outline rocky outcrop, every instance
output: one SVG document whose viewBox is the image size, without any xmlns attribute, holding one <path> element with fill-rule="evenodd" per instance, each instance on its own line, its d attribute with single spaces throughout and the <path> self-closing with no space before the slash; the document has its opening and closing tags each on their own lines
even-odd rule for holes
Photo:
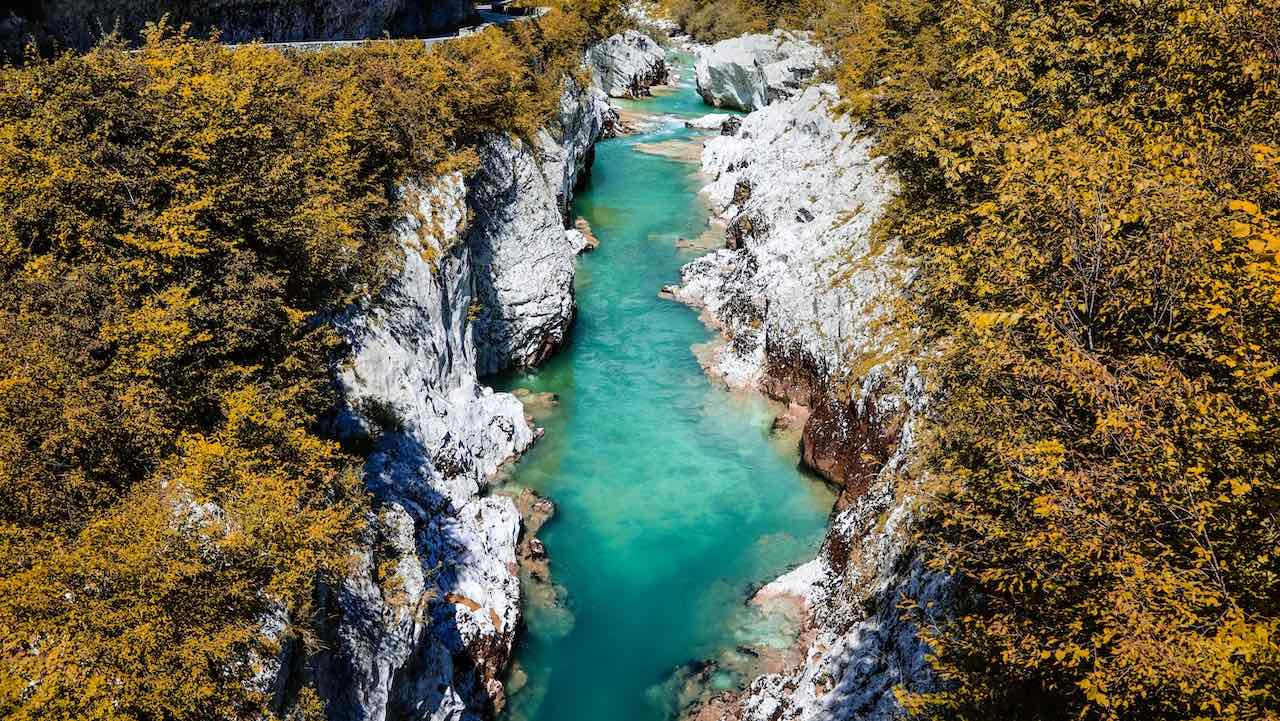
<svg viewBox="0 0 1280 721">
<path fill-rule="evenodd" d="M 805 630 L 800 636 L 803 661 L 787 670 L 760 676 L 730 702 L 723 696 L 697 711 L 699 718 L 885 720 L 901 713 L 892 690 L 896 684 L 923 690 L 936 684 L 914 625 L 902 618 L 897 604 L 904 595 L 945 608 L 949 581 L 922 568 L 911 542 L 917 492 L 903 473 L 916 446 L 918 420 L 928 400 L 888 310 L 910 281 L 911 265 L 894 241 L 874 237 L 871 226 L 893 196 L 896 184 L 872 153 L 872 139 L 848 119 L 830 113 L 838 99 L 834 87 L 817 85 L 747 116 L 735 133 L 708 139 L 703 153 L 703 171 L 713 180 L 705 190 L 726 231 L 726 247 L 685 265 L 672 296 L 703 309 L 705 317 L 722 330 L 725 340 L 708 362 L 711 372 L 733 386 L 757 389 L 791 405 L 787 419 L 803 418 L 802 454 L 806 463 L 843 488 L 818 558 L 761 591 L 762 596 L 790 595 L 806 608 Z"/>
<path fill-rule="evenodd" d="M 746 116 L 736 136 L 717 136 L 706 140 L 702 158 L 704 174 L 713 181 L 704 189 L 720 221 L 726 226 L 729 246 L 687 264 L 682 271 L 682 285 L 674 292 L 680 300 L 705 308 L 733 341 L 716 356 L 715 368 L 732 386 L 757 387 L 768 382 L 771 395 L 808 404 L 827 378 L 848 374 L 859 357 L 879 350 L 879 338 L 873 331 L 873 319 L 883 317 L 881 299 L 901 285 L 904 272 L 898 268 L 894 247 L 873 245 L 869 231 L 881 208 L 892 198 L 895 183 L 871 155 L 872 141 L 848 120 L 830 115 L 836 91 L 819 85 L 790 100 Z M 838 273 L 844 282 L 832 284 Z"/>
<path fill-rule="evenodd" d="M 529 367 L 541 363 L 563 344 L 575 315 L 574 262 L 582 242 L 577 230 L 566 230 L 568 209 L 573 193 L 593 158 L 592 147 L 614 115 L 599 89 L 567 88 L 562 99 L 560 116 L 531 145 L 510 137 L 495 138 L 480 151 L 481 166 L 468 196 L 475 213 L 475 222 L 466 239 L 476 264 L 485 270 L 478 276 L 477 293 L 469 312 L 474 316 L 479 372 L 489 375 L 510 367 Z"/>
<path fill-rule="evenodd" d="M 42 0 L 28 4 L 20 24 L 16 15 L 9 33 L 33 34 L 72 48 L 87 48 L 116 26 L 128 38 L 135 38 L 146 23 L 167 15 L 174 27 L 190 21 L 192 33 L 202 37 L 217 28 L 224 42 L 243 42 L 258 39 L 271 42 L 376 38 L 388 33 L 394 36 L 416 36 L 459 25 L 471 15 L 472 3 L 462 0 L 314 0 L 302 3 L 279 0 L 161 0 L 152 3 L 135 0 L 96 0 L 74 3 L 57 0 Z M 0 35 L 7 29 L 0 21 Z"/>
<path fill-rule="evenodd" d="M 698 92 L 709 105 L 750 112 L 773 102 L 790 97 L 803 89 L 820 70 L 830 65 L 830 61 L 822 49 L 813 44 L 806 34 L 777 29 L 771 34 L 748 35 L 730 39 L 699 49 L 695 70 Z"/>
<path fill-rule="evenodd" d="M 538 134 L 536 141 L 536 152 L 540 168 L 554 196 L 558 210 L 566 220 L 578 185 L 588 176 L 594 159 L 595 142 L 606 135 L 611 127 L 618 122 L 618 112 L 610 104 L 600 87 L 594 84 L 584 88 L 570 83 L 560 97 L 559 111 Z"/>
<path fill-rule="evenodd" d="M 311 683 L 325 699 L 331 719 L 383 719 L 388 717 L 430 719 L 480 718 L 502 699 L 500 676 L 519 621 L 519 587 L 513 571 L 520 518 L 508 499 L 480 497 L 481 489 L 499 465 L 523 451 L 535 438 L 517 398 L 482 387 L 476 377 L 477 351 L 466 309 L 476 293 L 476 277 L 483 275 L 463 237 L 467 215 L 467 184 L 456 174 L 401 189 L 409 211 L 396 229 L 404 257 L 401 272 L 378 297 L 350 311 L 336 323 L 353 347 L 353 357 L 340 369 L 339 380 L 348 404 L 339 425 L 344 435 L 373 444 L 365 469 L 366 483 L 375 500 L 375 510 L 349 577 L 319 594 L 321 613 L 330 618 L 321 652 L 296 659 L 290 684 Z"/>
<path fill-rule="evenodd" d="M 696 118 L 688 120 L 684 123 L 687 128 L 701 130 L 714 130 L 723 131 L 725 125 L 729 120 L 735 116 L 725 113 L 713 113 Z"/>
<path fill-rule="evenodd" d="M 289 647 L 263 665 L 274 677 L 260 680 L 283 707 L 304 683 L 319 690 L 332 721 L 400 719 L 458 720 L 487 718 L 504 703 L 503 678 L 521 616 L 518 555 L 521 550 L 521 515 L 509 497 L 483 493 L 494 472 L 528 448 L 537 437 L 520 399 L 485 387 L 477 378 L 502 368 L 540 362 L 562 342 L 574 314 L 574 231 L 567 231 L 565 212 L 611 114 L 601 91 L 568 86 L 557 118 L 529 144 L 506 136 L 489 138 L 480 149 L 481 168 L 469 179 L 456 174 L 400 186 L 407 212 L 395 230 L 404 259 L 399 274 L 377 297 L 369 299 L 334 321 L 354 350 L 337 377 L 347 403 L 337 425 L 349 441 L 372 447 L 365 469 L 366 484 L 376 501 L 351 574 L 340 584 L 317 592 L 318 612 L 327 619 L 318 652 Z"/>
<path fill-rule="evenodd" d="M 649 37 L 633 29 L 614 35 L 593 47 L 586 53 L 586 62 L 592 74 L 593 83 L 611 97 L 624 98 L 634 98 L 650 95 L 649 87 L 668 82 L 669 76 L 665 51 Z"/>
</svg>

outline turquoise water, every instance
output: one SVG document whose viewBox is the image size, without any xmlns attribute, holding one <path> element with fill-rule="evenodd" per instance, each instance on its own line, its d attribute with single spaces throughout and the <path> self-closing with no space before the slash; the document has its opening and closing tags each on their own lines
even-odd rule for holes
<svg viewBox="0 0 1280 721">
<path fill-rule="evenodd" d="M 601 142 L 590 183 L 576 201 L 576 212 L 588 219 L 602 246 L 581 260 L 578 279 L 579 316 L 569 347 L 539 371 L 503 379 L 500 387 L 559 393 L 559 407 L 540 421 L 548 434 L 513 471 L 512 485 L 529 487 L 555 500 L 558 515 L 539 534 L 549 551 L 553 580 L 562 587 L 562 608 L 530 606 L 517 660 L 522 672 L 507 715 L 522 721 L 653 721 L 669 718 L 675 706 L 673 671 L 692 660 L 716 657 L 738 645 L 782 644 L 788 638 L 786 625 L 743 604 L 753 588 L 815 554 L 833 498 L 824 485 L 799 471 L 794 446 L 771 438 L 769 430 L 775 410 L 757 397 L 731 393 L 709 382 L 690 348 L 713 337 L 689 308 L 658 297 L 660 287 L 678 280 L 680 266 L 694 255 L 676 248 L 677 237 L 696 238 L 706 228 L 707 212 L 697 196 L 696 165 L 636 151 L 636 145 L 699 137 L 671 118 L 646 134 Z M 677 92 L 624 106 L 680 119 L 710 112 L 687 84 Z M 728 669 L 713 679 L 722 687 L 738 681 Z"/>
</svg>

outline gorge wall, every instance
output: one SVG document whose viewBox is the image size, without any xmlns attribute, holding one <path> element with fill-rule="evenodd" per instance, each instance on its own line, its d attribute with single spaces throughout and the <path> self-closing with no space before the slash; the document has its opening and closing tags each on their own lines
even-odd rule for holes
<svg viewBox="0 0 1280 721">
<path fill-rule="evenodd" d="M 617 121 L 602 89 L 566 83 L 558 115 L 531 142 L 495 135 L 480 147 L 480 169 L 468 179 L 459 174 L 404 182 L 398 190 L 408 209 L 394 231 L 405 260 L 399 274 L 378 297 L 368 299 L 334 320 L 354 350 L 337 375 L 347 403 L 338 421 L 338 433 L 372 448 L 365 470 L 366 486 L 377 501 L 350 575 L 338 587 L 318 589 L 317 600 L 325 634 L 311 650 L 292 643 L 262 664 L 261 683 L 287 709 L 304 685 L 317 689 L 331 719 L 485 719 L 504 704 L 502 681 L 521 616 L 517 556 L 522 521 L 511 498 L 483 493 L 496 470 L 525 451 L 538 437 L 515 396 L 490 390 L 479 381 L 481 375 L 541 362 L 563 343 L 574 316 L 574 259 L 585 241 L 565 223 L 573 192 L 591 165 L 593 144 Z M 282 631 L 288 619 L 265 619 L 268 630 Z M 646 87 L 646 77 L 624 79 L 632 87 Z"/>
<path fill-rule="evenodd" d="M 701 49 L 699 89 L 762 103 L 738 128 L 706 142 L 702 170 L 712 181 L 705 190 L 726 236 L 726 247 L 685 265 L 681 285 L 667 289 L 675 298 L 699 308 L 725 338 L 708 362 L 710 372 L 731 386 L 759 390 L 790 406 L 779 422 L 803 424 L 801 453 L 806 464 L 842 489 L 818 557 L 760 590 L 753 601 L 786 595 L 804 606 L 805 620 L 799 643 L 803 661 L 788 671 L 759 676 L 742 693 L 722 693 L 687 711 L 697 719 L 890 719 L 902 713 L 892 690 L 896 684 L 926 690 L 936 683 L 925 660 L 927 649 L 897 607 L 903 596 L 944 607 L 948 591 L 947 579 L 925 572 L 914 553 L 912 539 L 916 489 L 905 473 L 917 442 L 918 420 L 928 400 L 908 349 L 891 316 L 891 305 L 910 283 L 912 266 L 893 240 L 876 238 L 871 227 L 897 191 L 895 181 L 872 153 L 873 139 L 852 121 L 831 112 L 839 98 L 834 86 L 784 87 L 767 97 L 756 82 L 772 56 L 741 52 L 750 38 Z"/>
</svg>

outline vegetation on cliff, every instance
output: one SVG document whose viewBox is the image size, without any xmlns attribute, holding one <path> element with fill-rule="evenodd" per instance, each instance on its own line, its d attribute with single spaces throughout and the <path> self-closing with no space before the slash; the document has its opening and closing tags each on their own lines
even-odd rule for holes
<svg viewBox="0 0 1280 721">
<path fill-rule="evenodd" d="M 657 0 L 662 12 L 699 42 L 712 43 L 745 34 L 765 32 L 779 25 L 806 26 L 806 20 L 821 14 L 823 10 L 815 0 L 733 0 Z M 808 11 L 813 13 L 805 18 Z"/>
<path fill-rule="evenodd" d="M 359 476 L 360 459 L 327 437 L 325 421 L 338 403 L 331 374 L 346 350 L 324 317 L 362 294 L 374 292 L 399 263 L 389 227 L 401 211 L 390 195 L 396 179 L 473 167 L 473 146 L 488 132 L 532 133 L 556 109 L 565 74 L 577 70 L 584 41 L 606 27 L 608 8 L 584 6 L 437 46 L 383 43 L 341 52 L 286 55 L 252 45 L 234 50 L 152 26 L 138 53 L 111 39 L 91 51 L 0 68 L 0 714 L 9 719 L 262 718 L 271 699 L 259 673 L 283 642 L 310 639 L 314 588 L 342 577 L 369 506 Z M 270 617 L 288 619 L 282 631 L 268 634 Z"/>
<path fill-rule="evenodd" d="M 970 600 L 947 625 L 925 629 L 949 690 L 906 698 L 912 711 L 949 718 L 1106 719 L 1276 718 L 1280 707 L 1280 344 L 1280 4 L 1204 0 L 1047 3 L 1028 0 L 852 2 L 831 12 L 827 24 L 843 59 L 839 81 L 848 110 L 868 120 L 903 183 L 903 193 L 879 231 L 901 237 L 920 264 L 909 322 L 940 355 L 926 370 L 934 402 L 930 443 L 920 466 L 934 493 L 924 541 L 935 568 L 960 574 Z"/>
</svg>

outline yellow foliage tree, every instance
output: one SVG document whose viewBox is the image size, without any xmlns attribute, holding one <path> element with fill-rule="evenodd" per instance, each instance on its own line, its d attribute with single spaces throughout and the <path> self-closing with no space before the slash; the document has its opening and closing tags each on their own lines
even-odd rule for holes
<svg viewBox="0 0 1280 721">
<path fill-rule="evenodd" d="M 921 540 L 934 568 L 959 574 L 969 599 L 948 623 L 924 628 L 947 688 L 937 694 L 903 694 L 913 714 L 962 719 L 1153 719 L 1276 718 L 1280 711 L 1280 473 L 1280 291 L 1275 224 L 1280 205 L 1276 143 L 1280 130 L 1280 4 L 1191 0 L 1040 2 L 1030 0 L 851 0 L 826 15 L 826 36 L 842 53 L 839 81 L 847 110 L 867 120 L 903 181 L 901 196 L 878 230 L 901 237 L 922 265 L 907 322 L 938 355 L 925 369 L 933 395 L 930 444 L 920 464 L 936 496 Z"/>
<path fill-rule="evenodd" d="M 0 715 L 7 719 L 261 719 L 272 710 L 256 674 L 282 644 L 312 638 L 314 589 L 341 578 L 369 507 L 358 476 L 362 459 L 324 435 L 337 403 L 331 371 L 347 351 L 325 318 L 358 297 L 375 293 L 399 262 L 389 228 L 400 212 L 390 190 L 399 179 L 473 168 L 475 144 L 491 133 L 531 134 L 546 121 L 581 60 L 587 22 L 568 3 L 541 18 L 429 48 L 412 42 L 291 56 L 256 45 L 231 49 L 153 25 L 136 53 L 113 39 L 90 51 L 0 68 Z M 320 698 L 305 689 L 291 717 L 319 718 Z M 590 10 L 607 18 L 608 3 Z"/>
</svg>

